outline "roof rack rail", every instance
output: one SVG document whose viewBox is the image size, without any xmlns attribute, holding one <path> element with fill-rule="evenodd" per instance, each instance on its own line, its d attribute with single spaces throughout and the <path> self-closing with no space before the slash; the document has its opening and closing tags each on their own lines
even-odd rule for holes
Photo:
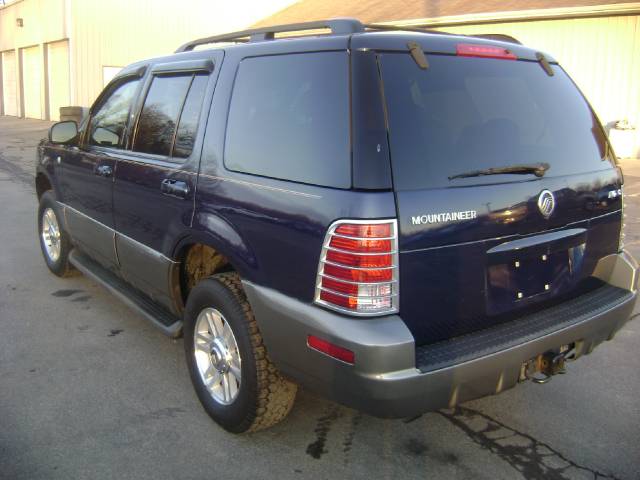
<svg viewBox="0 0 640 480">
<path fill-rule="evenodd" d="M 330 29 L 332 34 L 346 34 L 364 32 L 364 26 L 359 20 L 351 18 L 336 18 L 325 20 L 290 24 L 259 28 L 218 35 L 194 40 L 186 43 L 179 47 L 174 53 L 184 52 L 193 50 L 196 46 L 222 42 L 254 42 L 274 39 L 276 33 L 293 32 L 298 31 L 324 29 Z"/>
<path fill-rule="evenodd" d="M 517 44 L 521 45 L 522 44 L 519 40 L 512 36 L 504 34 L 497 34 L 489 33 L 487 34 L 469 34 L 468 36 L 500 41 Z"/>
<path fill-rule="evenodd" d="M 444 35 L 451 35 L 450 33 L 443 31 L 434 30 L 427 27 L 405 27 L 397 25 L 389 24 L 364 24 L 365 29 L 371 30 L 388 31 L 404 31 L 422 33 L 432 33 Z"/>
<path fill-rule="evenodd" d="M 494 33 L 482 34 L 467 34 L 453 33 L 441 30 L 436 30 L 428 26 L 420 27 L 419 26 L 405 27 L 400 25 L 388 24 L 364 24 L 365 29 L 369 30 L 392 31 L 403 31 L 423 33 L 429 33 L 441 35 L 474 37 L 502 41 L 517 44 L 521 44 L 520 41 L 510 35 Z"/>
<path fill-rule="evenodd" d="M 364 24 L 353 18 L 336 18 L 309 22 L 296 23 L 251 29 L 202 38 L 185 43 L 177 49 L 175 53 L 191 51 L 197 46 L 215 43 L 241 43 L 273 40 L 276 33 L 281 33 L 325 29 L 329 29 L 333 35 L 359 33 L 372 30 L 385 31 L 403 31 L 423 33 L 432 33 L 442 35 L 456 35 L 445 31 L 429 29 L 429 27 L 407 27 L 390 24 Z M 477 34 L 475 35 L 462 35 L 474 37 L 497 40 L 517 44 L 522 44 L 512 36 L 501 34 Z"/>
</svg>

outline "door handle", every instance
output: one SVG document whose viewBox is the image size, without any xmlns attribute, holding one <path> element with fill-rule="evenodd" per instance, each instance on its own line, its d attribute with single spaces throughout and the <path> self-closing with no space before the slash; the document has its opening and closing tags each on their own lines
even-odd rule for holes
<svg viewBox="0 0 640 480">
<path fill-rule="evenodd" d="M 99 176 L 107 178 L 112 176 L 113 172 L 112 166 L 108 165 L 100 165 L 95 168 L 94 173 Z"/>
<path fill-rule="evenodd" d="M 189 187 L 187 183 L 182 181 L 171 179 L 164 179 L 161 184 L 161 192 L 168 195 L 175 196 L 181 198 L 186 198 L 189 193 Z"/>
</svg>

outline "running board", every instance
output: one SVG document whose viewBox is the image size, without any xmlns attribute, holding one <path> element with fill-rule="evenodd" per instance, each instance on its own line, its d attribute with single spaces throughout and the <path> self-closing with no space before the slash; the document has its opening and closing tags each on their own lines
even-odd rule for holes
<svg viewBox="0 0 640 480">
<path fill-rule="evenodd" d="M 182 321 L 174 315 L 154 303 L 144 295 L 111 272 L 74 248 L 69 256 L 69 260 L 72 265 L 86 276 L 100 284 L 132 309 L 143 316 L 166 335 L 174 339 L 182 335 Z"/>
</svg>

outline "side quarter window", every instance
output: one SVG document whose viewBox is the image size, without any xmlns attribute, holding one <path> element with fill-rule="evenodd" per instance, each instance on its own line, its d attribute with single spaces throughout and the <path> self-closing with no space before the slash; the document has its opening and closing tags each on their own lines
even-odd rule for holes
<svg viewBox="0 0 640 480">
<path fill-rule="evenodd" d="M 139 83 L 139 79 L 135 79 L 117 86 L 95 112 L 90 121 L 90 127 L 88 143 L 92 145 L 123 148 L 124 136 L 126 131 L 127 123 L 130 111 Z"/>
<path fill-rule="evenodd" d="M 349 101 L 349 60 L 346 52 L 314 52 L 309 53 L 247 58 L 241 62 L 237 72 L 228 118 L 224 156 L 224 162 L 227 169 L 238 172 L 292 181 L 339 188 L 349 188 L 351 184 L 350 118 Z"/>
</svg>

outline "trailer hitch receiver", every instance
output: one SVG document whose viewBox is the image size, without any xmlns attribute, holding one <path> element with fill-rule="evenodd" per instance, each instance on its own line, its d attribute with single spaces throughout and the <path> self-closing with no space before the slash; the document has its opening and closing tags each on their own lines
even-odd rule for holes
<svg viewBox="0 0 640 480">
<path fill-rule="evenodd" d="M 557 349 L 550 350 L 527 361 L 522 364 L 519 381 L 530 380 L 538 384 L 543 384 L 549 382 L 554 375 L 566 373 L 565 367 L 567 362 L 575 358 L 575 344 L 564 345 Z"/>
</svg>

